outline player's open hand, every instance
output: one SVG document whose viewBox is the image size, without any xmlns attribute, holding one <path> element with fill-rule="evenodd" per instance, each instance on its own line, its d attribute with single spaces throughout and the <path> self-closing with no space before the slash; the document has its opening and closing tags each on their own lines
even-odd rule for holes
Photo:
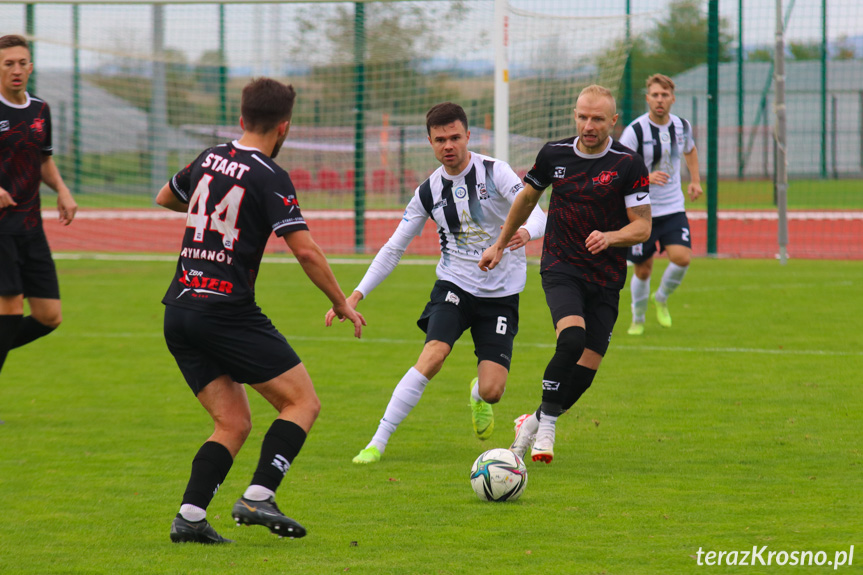
<svg viewBox="0 0 863 575">
<path fill-rule="evenodd" d="M 669 180 L 669 174 L 665 172 L 660 171 L 656 171 L 649 174 L 649 183 L 652 185 L 665 185 Z"/>
<path fill-rule="evenodd" d="M 12 206 L 16 206 L 17 204 L 12 197 L 10 193 L 1 187 L 0 188 L 0 209 L 6 208 Z"/>
<path fill-rule="evenodd" d="M 478 263 L 478 265 L 481 270 L 486 272 L 495 268 L 502 257 L 503 253 L 503 249 L 498 247 L 497 243 L 496 243 L 485 250 L 482 255 Z"/>
<path fill-rule="evenodd" d="M 344 322 L 346 319 L 351 321 L 354 325 L 354 336 L 361 339 L 362 327 L 366 325 L 366 322 L 363 316 L 356 310 L 346 303 L 345 304 L 333 306 L 331 310 L 336 318 L 337 316 L 340 322 Z M 331 319 L 326 325 L 329 326 L 333 323 Z M 329 318 L 329 311 L 327 315 Z"/>
<path fill-rule="evenodd" d="M 326 327 L 330 327 L 334 319 L 338 318 L 340 322 L 344 322 L 346 319 L 350 319 L 354 324 L 355 328 L 355 337 L 361 338 L 361 327 L 366 325 L 365 318 L 355 309 L 362 298 L 362 294 L 355 290 L 346 300 L 344 306 L 334 306 L 325 314 L 325 323 Z"/>
<path fill-rule="evenodd" d="M 609 247 L 610 243 L 605 233 L 595 230 L 586 238 L 585 245 L 591 254 L 597 254 L 603 251 Z"/>
<path fill-rule="evenodd" d="M 525 246 L 530 240 L 530 233 L 523 227 L 518 229 L 509 242 L 505 247 L 513 251 L 519 249 Z"/>
</svg>

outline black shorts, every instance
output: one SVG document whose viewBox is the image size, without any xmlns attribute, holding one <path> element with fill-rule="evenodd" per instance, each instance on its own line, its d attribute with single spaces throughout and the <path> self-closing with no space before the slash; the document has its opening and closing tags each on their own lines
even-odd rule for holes
<svg viewBox="0 0 863 575">
<path fill-rule="evenodd" d="M 627 251 L 627 259 L 634 263 L 642 263 L 648 260 L 657 253 L 657 244 L 658 242 L 660 254 L 668 245 L 680 245 L 691 248 L 690 229 L 688 219 L 685 212 L 679 212 L 653 218 L 651 236 L 647 242 L 629 247 Z"/>
<path fill-rule="evenodd" d="M 240 383 L 254 384 L 269 381 L 301 363 L 299 357 L 266 316 L 258 308 L 235 316 L 214 315 L 167 304 L 164 319 L 164 333 L 167 345 L 189 386 L 196 395 L 208 384 L 220 376 L 227 374 Z"/>
<path fill-rule="evenodd" d="M 18 296 L 51 299 L 59 299 L 60 295 L 58 279 L 55 264 L 44 231 L 18 235 L 0 235 L 0 296 Z"/>
<path fill-rule="evenodd" d="M 600 286 L 566 274 L 546 271 L 542 273 L 542 285 L 555 327 L 562 318 L 569 316 L 579 316 L 585 319 L 586 336 L 585 348 L 604 356 L 608 348 L 613 329 L 618 316 L 619 300 L 619 289 Z"/>
<path fill-rule="evenodd" d="M 518 312 L 519 298 L 518 294 L 497 298 L 480 298 L 466 292 L 451 282 L 437 280 L 434 285 L 429 301 L 416 324 L 427 334 L 426 341 L 442 341 L 452 347 L 466 329 L 470 328 L 478 361 L 488 360 L 500 364 L 508 370 L 511 363 L 514 338 L 518 330 Z"/>
</svg>

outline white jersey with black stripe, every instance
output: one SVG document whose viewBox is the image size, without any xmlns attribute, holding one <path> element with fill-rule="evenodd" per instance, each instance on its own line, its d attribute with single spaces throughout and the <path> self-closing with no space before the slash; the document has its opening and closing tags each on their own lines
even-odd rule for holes
<svg viewBox="0 0 863 575">
<path fill-rule="evenodd" d="M 670 121 L 664 125 L 659 125 L 651 121 L 648 114 L 642 114 L 625 128 L 619 140 L 621 144 L 641 154 L 649 172 L 660 171 L 669 174 L 669 180 L 665 185 L 650 184 L 650 192 L 652 215 L 656 217 L 685 211 L 681 177 L 681 155 L 690 153 L 695 146 L 691 125 L 688 121 L 673 114 L 669 114 Z"/>
<path fill-rule="evenodd" d="M 495 243 L 512 203 L 524 185 L 508 164 L 490 157 L 471 152 L 470 162 L 459 175 L 449 175 L 442 166 L 417 188 L 404 213 L 402 220 L 392 236 L 378 253 L 357 289 L 366 297 L 395 267 L 412 239 L 420 235 L 428 218 L 433 219 L 437 226 L 441 255 L 437 268 L 437 278 L 449 281 L 477 297 L 503 297 L 520 293 L 524 288 L 526 280 L 526 257 L 524 248 L 511 252 L 507 249 L 497 267 L 487 273 L 479 269 L 478 262 L 484 250 Z M 537 206 L 524 225 L 533 240 L 542 236 L 545 230 L 546 216 Z"/>
</svg>

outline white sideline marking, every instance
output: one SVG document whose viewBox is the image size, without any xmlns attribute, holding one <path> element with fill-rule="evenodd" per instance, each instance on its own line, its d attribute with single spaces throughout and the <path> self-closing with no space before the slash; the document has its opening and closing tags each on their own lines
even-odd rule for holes
<svg viewBox="0 0 863 575">
<path fill-rule="evenodd" d="M 692 347 L 632 345 L 620 344 L 612 348 L 633 351 L 652 351 L 694 353 L 712 353 L 786 355 L 825 356 L 841 356 L 854 357 L 863 356 L 863 351 L 811 350 L 801 350 L 719 347 L 706 347 L 702 348 Z M 158 332 L 76 333 L 72 334 L 67 332 L 57 333 L 51 337 L 64 337 L 104 339 L 119 338 L 162 338 L 163 334 Z M 348 336 L 342 337 L 324 337 L 292 335 L 285 332 L 285 337 L 290 341 L 302 341 L 335 343 L 348 341 Z M 367 344 L 416 345 L 419 339 L 363 338 L 356 343 Z M 523 342 L 515 341 L 515 347 L 554 348 L 555 343 Z"/>
</svg>

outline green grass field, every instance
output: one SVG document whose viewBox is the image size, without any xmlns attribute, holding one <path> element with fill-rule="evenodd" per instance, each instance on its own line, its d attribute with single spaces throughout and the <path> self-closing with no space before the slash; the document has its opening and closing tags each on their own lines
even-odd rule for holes
<svg viewBox="0 0 863 575">
<path fill-rule="evenodd" d="M 476 366 L 469 340 L 462 340 L 415 410 L 398 430 L 380 464 L 363 468 L 349 460 L 369 440 L 397 381 L 416 358 L 423 340 L 415 324 L 434 279 L 432 265 L 402 265 L 361 307 L 369 323 L 361 342 L 353 339 L 347 326 L 323 327 L 327 302 L 296 266 L 265 263 L 258 285 L 259 302 L 306 362 L 322 401 L 323 412 L 277 494 L 281 509 L 308 527 L 309 535 L 301 540 L 278 539 L 262 527 L 234 527 L 229 510 L 252 476 L 261 439 L 276 412 L 251 393 L 255 428 L 208 512 L 214 527 L 236 543 L 217 548 L 169 543 L 169 525 L 178 508 L 194 453 L 210 433 L 209 418 L 188 390 L 161 336 L 162 296 L 173 271 L 173 262 L 59 261 L 65 324 L 51 336 L 11 353 L 0 380 L 0 558 L 0 574 L 427 574 L 514 573 L 639 575 L 644 574 L 829 573 L 833 566 L 698 566 L 697 551 L 742 551 L 767 546 L 767 552 L 823 551 L 827 560 L 855 545 L 854 565 L 837 568 L 846 574 L 863 572 L 863 455 L 861 451 L 863 340 L 857 320 L 863 313 L 863 266 L 856 262 L 697 260 L 670 304 L 675 327 L 664 331 L 650 315 L 643 338 L 627 337 L 629 290 L 622 292 L 620 317 L 608 355 L 591 390 L 559 421 L 554 463 L 548 466 L 528 463 L 529 483 L 519 502 L 499 504 L 478 502 L 467 478 L 474 458 L 486 449 L 510 445 L 512 419 L 538 405 L 542 372 L 553 351 L 553 334 L 535 266 L 530 267 L 508 391 L 496 408 L 498 429 L 487 443 L 472 437 L 467 387 Z M 345 289 L 355 286 L 366 266 L 343 264 L 333 266 Z"/>
</svg>

